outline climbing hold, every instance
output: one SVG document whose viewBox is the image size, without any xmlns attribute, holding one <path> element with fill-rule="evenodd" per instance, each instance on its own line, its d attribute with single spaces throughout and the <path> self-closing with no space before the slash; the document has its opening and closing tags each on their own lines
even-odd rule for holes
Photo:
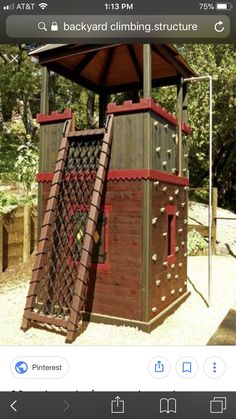
<svg viewBox="0 0 236 419">
<path fill-rule="evenodd" d="M 177 273 L 175 276 L 175 279 L 178 279 L 179 277 L 179 275 Z"/>
<path fill-rule="evenodd" d="M 179 288 L 179 292 L 182 293 L 183 289 L 181 288 Z"/>
<path fill-rule="evenodd" d="M 169 201 L 173 201 L 174 199 L 171 195 L 169 198 Z"/>
<path fill-rule="evenodd" d="M 168 124 L 165 124 L 164 127 L 166 130 L 168 128 Z"/>
<path fill-rule="evenodd" d="M 167 235 L 167 232 L 163 232 L 162 235 L 164 237 L 168 236 Z"/>
<path fill-rule="evenodd" d="M 176 213 L 176 217 L 179 217 L 180 212 L 178 210 Z"/>
<path fill-rule="evenodd" d="M 156 148 L 156 152 L 159 153 L 161 149 L 161 147 L 159 146 L 157 147 Z"/>
<path fill-rule="evenodd" d="M 175 195 L 178 195 L 179 193 L 179 189 L 176 189 L 175 191 Z"/>
<path fill-rule="evenodd" d="M 157 254 L 153 254 L 152 259 L 154 261 L 158 260 L 157 259 Z"/>
<path fill-rule="evenodd" d="M 189 189 L 188 185 L 187 187 L 186 185 L 184 188 L 185 191 L 188 191 Z"/>
<path fill-rule="evenodd" d="M 152 312 L 156 312 L 157 310 L 157 308 L 156 307 L 152 307 Z"/>
<path fill-rule="evenodd" d="M 171 295 L 174 295 L 175 293 L 175 289 L 172 289 L 171 291 Z"/>
<path fill-rule="evenodd" d="M 187 158 L 188 156 L 188 154 L 184 154 L 184 157 Z"/>
<path fill-rule="evenodd" d="M 184 265 L 182 263 L 181 261 L 178 265 L 180 268 Z"/>
<path fill-rule="evenodd" d="M 158 126 L 159 122 L 160 121 L 155 121 L 154 124 L 154 126 Z"/>
<path fill-rule="evenodd" d="M 156 286 L 160 286 L 161 280 L 156 280 Z"/>
<path fill-rule="evenodd" d="M 160 212 L 163 213 L 165 212 L 165 207 L 161 207 Z"/>
<path fill-rule="evenodd" d="M 164 267 L 168 266 L 168 262 L 166 260 L 164 263 L 163 261 L 163 266 L 166 266 Z"/>
<path fill-rule="evenodd" d="M 167 279 L 170 279 L 171 277 L 171 273 L 168 273 L 167 275 Z"/>
<path fill-rule="evenodd" d="M 167 165 L 167 161 L 163 161 L 162 165 L 165 166 Z"/>
<path fill-rule="evenodd" d="M 175 264 L 171 264 L 171 268 L 174 269 L 175 268 Z"/>
<path fill-rule="evenodd" d="M 174 175 L 176 171 L 176 168 L 172 168 L 171 171 Z"/>
<path fill-rule="evenodd" d="M 184 208 L 186 203 L 184 202 L 180 204 L 182 205 L 181 206 Z"/>
<path fill-rule="evenodd" d="M 161 299 L 162 303 L 163 302 L 166 300 L 166 296 L 162 296 Z"/>
<path fill-rule="evenodd" d="M 184 253 L 184 257 L 187 257 L 188 254 L 186 253 Z"/>
<path fill-rule="evenodd" d="M 172 135 L 173 140 L 174 139 L 176 138 L 176 134 L 174 132 Z"/>
<path fill-rule="evenodd" d="M 179 251 L 179 247 L 177 245 L 175 248 L 176 253 L 177 252 Z"/>
<path fill-rule="evenodd" d="M 185 280 L 184 285 L 187 286 L 187 281 L 186 282 Z"/>
<path fill-rule="evenodd" d="M 183 242 L 182 240 L 181 245 L 184 246 L 185 244 L 184 240 Z"/>
<path fill-rule="evenodd" d="M 184 219 L 184 224 L 187 224 L 188 222 L 188 220 L 186 219 Z"/>
<path fill-rule="evenodd" d="M 163 192 L 166 192 L 167 191 L 167 187 L 165 185 L 162 189 Z"/>
<path fill-rule="evenodd" d="M 168 149 L 167 152 L 169 154 L 171 154 L 172 150 L 170 149 Z"/>
<path fill-rule="evenodd" d="M 152 224 L 155 225 L 157 221 L 157 217 L 153 217 L 155 218 L 152 218 Z"/>
<path fill-rule="evenodd" d="M 181 228 L 179 228 L 178 231 L 180 233 L 184 230 Z"/>
<path fill-rule="evenodd" d="M 155 188 L 156 187 L 159 185 L 159 181 L 155 181 L 154 184 Z"/>
</svg>

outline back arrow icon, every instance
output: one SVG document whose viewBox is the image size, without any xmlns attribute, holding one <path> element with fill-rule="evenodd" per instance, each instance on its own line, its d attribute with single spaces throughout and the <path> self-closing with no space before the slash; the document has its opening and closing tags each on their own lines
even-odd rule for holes
<svg viewBox="0 0 236 419">
<path fill-rule="evenodd" d="M 70 405 L 65 399 L 64 402 L 66 406 L 64 410 L 65 413 L 70 407 Z"/>
<path fill-rule="evenodd" d="M 16 404 L 17 400 L 15 400 L 10 406 L 15 412 L 19 412 L 18 411 L 14 406 Z"/>
</svg>

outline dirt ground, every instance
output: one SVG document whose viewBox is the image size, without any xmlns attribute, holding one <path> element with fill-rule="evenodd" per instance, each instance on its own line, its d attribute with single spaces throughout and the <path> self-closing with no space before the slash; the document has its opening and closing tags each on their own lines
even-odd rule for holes
<svg viewBox="0 0 236 419">
<path fill-rule="evenodd" d="M 211 301 L 210 309 L 204 301 L 208 298 L 207 277 L 208 260 L 206 256 L 188 257 L 188 273 L 189 279 L 188 288 L 191 292 L 190 296 L 181 306 L 150 334 L 145 333 L 134 328 L 122 326 L 113 326 L 90 323 L 72 345 L 202 345 L 206 345 L 236 300 L 236 259 L 231 256 L 213 256 L 213 265 Z M 59 345 L 64 344 L 64 336 L 43 330 L 32 328 L 25 333 L 20 330 L 21 320 L 31 272 L 31 262 L 26 265 L 20 265 L 16 268 L 9 269 L 4 273 L 0 275 L 0 317 L 1 321 L 0 340 L 0 345 Z"/>
</svg>

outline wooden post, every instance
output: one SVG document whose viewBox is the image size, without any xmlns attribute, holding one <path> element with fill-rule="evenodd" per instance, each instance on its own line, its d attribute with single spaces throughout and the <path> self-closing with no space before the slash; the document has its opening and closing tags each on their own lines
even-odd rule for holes
<svg viewBox="0 0 236 419">
<path fill-rule="evenodd" d="M 178 129 L 178 172 L 179 176 L 183 176 L 182 157 L 183 152 L 182 139 L 182 131 L 183 111 L 183 79 L 181 78 L 177 86 L 177 109 Z"/>
<path fill-rule="evenodd" d="M 186 124 L 188 123 L 188 85 L 185 81 L 183 84 L 183 98 L 182 115 L 182 122 Z"/>
<path fill-rule="evenodd" d="M 4 216 L 0 215 L 0 275 L 3 271 L 3 217 Z"/>
<path fill-rule="evenodd" d="M 149 321 L 149 284 L 151 272 L 151 256 L 150 252 L 151 236 L 151 225 L 150 225 L 152 206 L 152 182 L 148 180 L 142 182 L 143 204 L 142 202 L 143 215 L 142 238 L 143 244 L 142 259 L 143 263 L 142 284 L 142 294 L 141 298 L 142 302 L 141 315 L 142 321 Z M 151 49 L 151 44 L 143 44 L 143 94 L 144 98 L 151 98 L 152 94 L 152 72 Z M 149 112 L 145 112 L 144 117 L 143 155 L 143 167 L 152 169 L 152 152 L 153 154 L 152 145 L 152 123 Z"/>
<path fill-rule="evenodd" d="M 99 127 L 102 128 L 104 127 L 106 116 L 107 97 L 107 96 L 108 95 L 100 93 L 102 94 L 99 95 Z"/>
<path fill-rule="evenodd" d="M 151 45 L 149 44 L 144 44 L 143 47 L 143 94 L 144 98 L 150 98 L 152 94 L 152 69 L 151 50 Z"/>
<path fill-rule="evenodd" d="M 215 188 L 212 188 L 212 254 L 216 254 L 216 244 L 217 226 L 217 211 L 218 193 L 217 188 L 213 187 Z"/>
<path fill-rule="evenodd" d="M 40 108 L 40 113 L 48 114 L 49 112 L 49 69 L 48 71 L 47 67 L 42 67 L 42 71 L 41 88 Z"/>
<path fill-rule="evenodd" d="M 49 114 L 49 71 L 47 67 L 42 67 L 41 74 L 41 87 L 40 108 L 40 113 L 47 114 Z M 42 184 L 38 184 L 38 229 L 39 233 L 41 229 L 42 211 Z M 44 132 L 45 127 L 41 125 L 39 136 L 40 136 L 39 147 L 39 171 L 41 174 L 42 170 L 42 154 L 43 154 L 42 150 L 43 146 Z"/>
<path fill-rule="evenodd" d="M 28 261 L 30 257 L 31 243 L 31 208 L 29 205 L 25 205 L 24 208 L 24 227 L 23 246 L 23 261 L 24 263 Z"/>
</svg>

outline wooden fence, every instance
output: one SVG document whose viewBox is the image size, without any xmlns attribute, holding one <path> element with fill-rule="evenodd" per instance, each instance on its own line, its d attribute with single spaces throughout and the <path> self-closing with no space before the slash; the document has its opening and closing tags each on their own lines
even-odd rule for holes
<svg viewBox="0 0 236 419">
<path fill-rule="evenodd" d="M 16 208 L 9 213 L 0 215 L 0 273 L 9 267 L 16 265 L 19 263 L 28 261 L 37 244 L 37 208 L 26 205 L 27 206 Z"/>
<path fill-rule="evenodd" d="M 216 255 L 216 243 L 217 223 L 217 213 L 218 195 L 217 188 L 212 188 L 212 253 Z M 198 224 L 189 224 L 188 227 L 188 231 L 192 231 L 193 229 L 200 233 L 201 235 L 205 237 L 209 237 L 209 229 L 208 225 Z M 205 190 L 209 191 L 209 189 L 205 188 L 190 188 L 190 191 L 198 191 Z"/>
</svg>

